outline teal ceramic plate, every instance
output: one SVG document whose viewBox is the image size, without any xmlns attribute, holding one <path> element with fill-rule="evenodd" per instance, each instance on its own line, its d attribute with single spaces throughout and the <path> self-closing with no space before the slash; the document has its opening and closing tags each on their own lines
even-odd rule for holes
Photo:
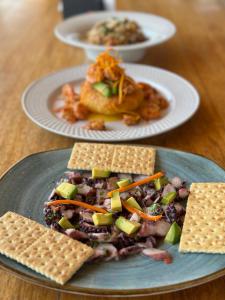
<svg viewBox="0 0 225 300">
<path fill-rule="evenodd" d="M 74 293 L 94 295 L 115 295 L 119 296 L 134 295 L 147 295 L 161 293 L 185 288 L 200 284 L 209 281 L 225 274 L 225 255 L 199 254 L 179 254 L 177 246 L 167 246 L 165 245 L 161 247 L 167 248 L 174 258 L 173 264 L 166 265 L 161 262 L 156 262 L 140 255 L 117 262 L 112 262 L 87 264 L 80 269 L 77 273 L 66 285 L 62 286 L 58 285 L 44 277 L 19 264 L 12 260 L 0 255 L 0 266 L 5 269 L 22 278 L 33 283 L 47 287 Z M 65 170 L 70 155 L 71 149 L 46 152 L 35 154 L 28 157 L 19 162 L 7 172 L 0 180 L 0 216 L 10 210 L 31 218 L 41 223 L 44 223 L 42 211 L 43 203 L 47 198 L 55 183 L 54 182 L 59 179 Z M 208 159 L 192 154 L 168 149 L 158 148 L 157 155 L 157 170 L 163 169 L 167 171 L 168 176 L 178 175 L 182 178 L 187 179 L 187 182 L 225 181 L 225 171 Z"/>
</svg>

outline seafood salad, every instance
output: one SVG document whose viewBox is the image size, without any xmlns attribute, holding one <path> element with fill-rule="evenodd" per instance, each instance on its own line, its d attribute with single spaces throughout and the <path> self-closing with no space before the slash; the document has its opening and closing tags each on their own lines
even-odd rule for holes
<svg viewBox="0 0 225 300">
<path fill-rule="evenodd" d="M 61 180 L 57 183 L 48 200 L 44 205 L 44 215 L 46 224 L 51 228 L 67 235 L 72 238 L 83 242 L 94 248 L 94 254 L 91 259 L 92 261 L 101 260 L 107 261 L 112 260 L 118 260 L 136 254 L 143 254 L 155 260 L 161 260 L 167 263 L 172 263 L 172 256 L 165 250 L 159 248 L 163 242 L 174 244 L 178 243 L 180 237 L 185 214 L 185 209 L 183 202 L 188 196 L 189 192 L 184 181 L 177 177 L 169 179 L 161 172 L 149 177 L 138 175 L 115 173 L 93 169 L 92 172 L 77 171 L 70 171 L 65 173 Z"/>
</svg>

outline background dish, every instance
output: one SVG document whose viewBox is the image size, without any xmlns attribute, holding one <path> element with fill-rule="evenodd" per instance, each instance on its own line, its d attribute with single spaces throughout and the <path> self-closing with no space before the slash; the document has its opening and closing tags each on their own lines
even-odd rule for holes
<svg viewBox="0 0 225 300">
<path fill-rule="evenodd" d="M 60 286 L 10 259 L 0 255 L 0 266 L 5 269 L 26 280 L 46 287 L 58 289 L 73 293 L 105 295 L 145 295 L 161 293 L 186 288 L 209 281 L 225 274 L 225 265 L 224 256 L 220 255 L 200 254 L 179 254 L 176 246 L 165 246 L 173 256 L 174 260 L 173 264 L 169 265 L 149 260 L 141 256 L 132 257 L 120 262 L 113 262 L 89 265 L 84 266 L 65 286 Z M 44 223 L 42 211 L 43 207 L 43 203 L 49 194 L 55 183 L 51 182 L 60 178 L 62 173 L 66 170 L 66 166 L 70 155 L 71 149 L 66 149 L 40 153 L 29 156 L 18 163 L 7 172 L 0 180 L 0 215 L 3 215 L 6 211 L 11 210 L 32 218 L 40 223 Z M 156 170 L 162 169 L 167 171 L 169 177 L 176 175 L 189 179 L 187 183 L 199 181 L 225 181 L 225 171 L 213 162 L 205 158 L 189 153 L 162 148 L 157 148 L 157 161 Z"/>
<path fill-rule="evenodd" d="M 147 48 L 164 42 L 172 37 L 176 31 L 175 25 L 170 21 L 164 18 L 152 14 L 131 12 L 127 11 L 125 12 L 121 11 L 109 12 L 103 12 L 92 12 L 78 15 L 67 19 L 56 26 L 54 30 L 56 37 L 61 41 L 72 46 L 79 47 L 84 49 L 88 58 L 94 60 L 99 53 L 105 50 L 105 46 L 96 45 L 88 43 L 84 38 L 84 34 L 97 22 L 114 16 L 120 18 L 126 17 L 127 18 L 135 21 L 139 24 L 148 40 L 144 41 L 145 42 L 130 45 L 118 46 L 112 47 L 118 51 L 124 62 L 134 62 L 143 58 Z"/>
<path fill-rule="evenodd" d="M 55 100 L 60 94 L 61 87 L 66 83 L 73 83 L 78 89 L 85 77 L 87 66 L 85 65 L 66 69 L 49 75 L 33 82 L 25 91 L 22 97 L 22 105 L 25 112 L 32 121 L 43 128 L 55 133 L 69 137 L 97 141 L 122 141 L 139 139 L 156 135 L 172 129 L 180 125 L 189 119 L 196 111 L 199 105 L 199 96 L 195 88 L 187 81 L 174 73 L 157 68 L 143 65 L 129 64 L 123 64 L 126 70 L 127 74 L 134 78 L 134 80 L 149 83 L 165 96 L 168 100 L 170 104 L 169 108 L 162 118 L 149 122 L 141 122 L 137 125 L 128 127 L 120 121 L 116 121 L 107 123 L 108 131 L 96 131 L 86 130 L 82 128 L 86 121 L 81 121 L 71 124 L 63 120 L 58 118 L 53 114 L 52 110 Z"/>
</svg>

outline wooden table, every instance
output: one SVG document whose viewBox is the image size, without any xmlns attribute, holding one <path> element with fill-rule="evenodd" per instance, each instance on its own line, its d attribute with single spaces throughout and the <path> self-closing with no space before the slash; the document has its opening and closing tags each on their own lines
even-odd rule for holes
<svg viewBox="0 0 225 300">
<path fill-rule="evenodd" d="M 153 65 L 173 71 L 191 81 L 197 88 L 201 96 L 201 107 L 195 116 L 184 125 L 168 133 L 152 138 L 139 141 L 139 143 L 164 146 L 199 153 L 212 159 L 225 168 L 225 51 L 225 28 L 224 24 L 225 16 L 225 2 L 217 0 L 188 0 L 160 0 L 154 1 L 140 0 L 136 1 L 120 0 L 118 4 L 118 9 L 142 11 L 158 14 L 172 20 L 177 26 L 177 35 L 167 43 L 150 49 L 143 63 Z M 85 59 L 83 51 L 63 44 L 52 35 L 55 24 L 62 19 L 56 8 L 57 0 L 21 1 L 8 0 L 0 2 L 0 107 L 1 111 L 0 126 L 0 158 L 0 172 L 3 172 L 18 160 L 25 156 L 38 151 L 72 146 L 75 140 L 55 135 L 36 126 L 26 117 L 21 108 L 20 99 L 22 92 L 31 81 L 56 70 L 83 63 Z M 24 300 L 37 299 L 55 299 L 65 300 L 90 298 L 59 293 L 27 283 L 0 270 L 1 285 L 0 292 L 0 299 L 20 299 Z M 212 299 L 225 300 L 225 277 L 195 288 L 165 295 L 150 297 L 148 299 L 162 300 L 191 299 L 207 300 Z"/>
</svg>

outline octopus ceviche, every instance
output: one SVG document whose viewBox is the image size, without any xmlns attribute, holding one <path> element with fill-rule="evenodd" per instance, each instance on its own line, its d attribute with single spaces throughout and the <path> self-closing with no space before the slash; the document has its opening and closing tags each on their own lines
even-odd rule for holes
<svg viewBox="0 0 225 300">
<path fill-rule="evenodd" d="M 83 127 L 90 130 L 108 130 L 105 121 L 109 120 L 121 120 L 128 126 L 138 124 L 141 120 L 148 121 L 162 117 L 163 112 L 169 105 L 168 101 L 153 87 L 147 83 L 137 82 L 134 79 L 127 75 L 124 68 L 120 66 L 120 60 L 110 54 L 108 51 L 102 53 L 97 57 L 95 62 L 89 66 L 85 80 L 81 86 L 80 93 L 76 92 L 72 84 L 67 84 L 62 87 L 62 91 L 63 105 L 56 110 L 57 115 L 71 123 L 81 120 L 89 120 Z"/>
<path fill-rule="evenodd" d="M 82 171 L 69 171 L 65 173 L 61 180 L 57 183 L 48 200 L 44 205 L 44 215 L 46 224 L 53 229 L 93 247 L 94 251 L 91 261 L 102 261 L 117 260 L 137 254 L 143 254 L 155 260 L 161 260 L 167 263 L 172 263 L 172 258 L 169 252 L 159 247 L 164 242 L 174 244 L 179 242 L 180 237 L 185 214 L 185 209 L 182 202 L 188 197 L 189 192 L 184 181 L 177 177 L 170 179 L 161 172 L 145 177 L 138 175 L 115 173 L 94 168 L 90 172 Z"/>
</svg>

